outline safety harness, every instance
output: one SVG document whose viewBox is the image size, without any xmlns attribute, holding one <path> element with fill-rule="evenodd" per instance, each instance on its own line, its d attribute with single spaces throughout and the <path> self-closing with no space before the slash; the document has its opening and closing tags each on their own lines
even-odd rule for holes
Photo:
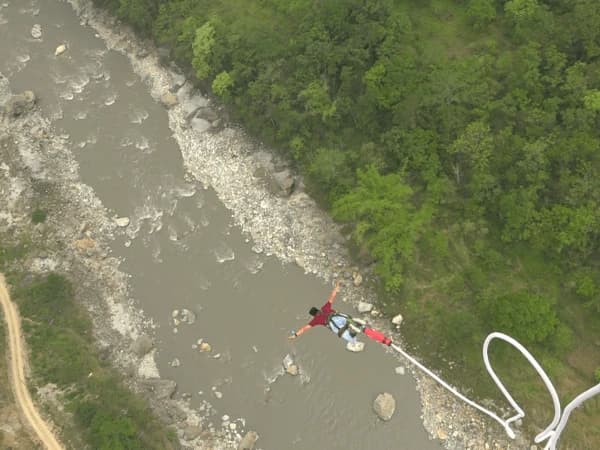
<svg viewBox="0 0 600 450">
<path fill-rule="evenodd" d="M 345 331 L 349 331 L 350 335 L 353 337 L 360 333 L 364 330 L 366 323 L 362 320 L 353 318 L 346 314 L 337 312 L 333 312 L 328 315 L 327 320 L 328 325 L 334 332 L 337 328 L 337 333 L 338 337 L 342 337 Z M 332 320 L 336 317 L 340 317 L 346 319 L 345 323 L 341 328 Z"/>
</svg>

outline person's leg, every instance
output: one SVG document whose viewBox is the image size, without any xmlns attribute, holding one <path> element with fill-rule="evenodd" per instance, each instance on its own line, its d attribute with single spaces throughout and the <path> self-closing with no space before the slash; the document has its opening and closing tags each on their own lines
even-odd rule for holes
<svg viewBox="0 0 600 450">
<path fill-rule="evenodd" d="M 355 335 L 352 335 L 347 329 L 342 335 L 341 337 L 348 342 L 352 344 L 356 344 L 357 340 Z"/>
<path fill-rule="evenodd" d="M 364 334 L 368 336 L 370 338 L 375 341 L 389 346 L 392 342 L 391 338 L 386 337 L 384 334 L 378 331 L 368 327 L 367 326 L 364 330 Z"/>
</svg>

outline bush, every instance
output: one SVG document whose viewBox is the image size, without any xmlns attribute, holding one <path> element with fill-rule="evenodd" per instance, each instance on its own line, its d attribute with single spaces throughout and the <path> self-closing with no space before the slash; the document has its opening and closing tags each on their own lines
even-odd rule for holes
<svg viewBox="0 0 600 450">
<path fill-rule="evenodd" d="M 311 186 L 319 192 L 330 192 L 329 198 L 332 200 L 346 193 L 349 189 L 354 177 L 348 166 L 346 154 L 343 151 L 334 149 L 320 148 L 317 152 L 307 171 Z"/>
<path fill-rule="evenodd" d="M 512 336 L 525 345 L 541 343 L 556 335 L 560 324 L 554 306 L 554 301 L 535 294 L 522 291 L 495 298 L 485 300 L 482 304 L 483 310 L 482 312 L 488 323 L 495 331 L 503 332 Z"/>
<path fill-rule="evenodd" d="M 232 77 L 227 71 L 223 71 L 216 76 L 212 83 L 213 92 L 226 101 L 230 96 L 230 90 L 234 83 L 234 81 Z"/>
<path fill-rule="evenodd" d="M 403 275 L 405 264 L 412 259 L 417 241 L 431 221 L 434 211 L 428 204 L 417 210 L 412 201 L 413 191 L 398 174 L 380 175 L 376 168 L 371 166 L 365 170 L 357 170 L 358 186 L 347 194 L 334 202 L 333 213 L 337 219 L 355 224 L 353 236 L 358 245 L 365 245 L 371 254 L 377 261 L 376 272 L 382 279 L 385 289 L 390 293 L 398 293 L 404 282 Z"/>
<path fill-rule="evenodd" d="M 595 380 L 600 383 L 600 367 L 598 367 L 595 372 L 594 377 L 595 375 Z"/>
<path fill-rule="evenodd" d="M 20 300 L 20 304 L 21 314 L 37 322 L 59 326 L 67 326 L 81 332 L 88 326 L 89 322 L 82 314 L 75 305 L 72 298 L 73 294 L 71 285 L 67 279 L 63 276 L 55 273 L 50 273 L 46 278 L 36 281 L 27 287 L 19 290 L 17 296 Z"/>
<path fill-rule="evenodd" d="M 37 210 L 34 210 L 31 216 L 31 221 L 35 224 L 41 223 L 45 221 L 47 217 L 47 212 L 43 210 L 39 209 L 35 209 Z"/>
<path fill-rule="evenodd" d="M 468 4 L 466 14 L 473 27 L 477 29 L 482 29 L 490 22 L 496 18 L 496 9 L 493 0 L 470 0 Z"/>
</svg>

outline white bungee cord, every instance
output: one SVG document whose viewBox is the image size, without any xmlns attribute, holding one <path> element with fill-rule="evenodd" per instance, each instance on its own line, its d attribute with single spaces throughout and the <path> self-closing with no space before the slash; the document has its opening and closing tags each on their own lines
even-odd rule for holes
<svg viewBox="0 0 600 450">
<path fill-rule="evenodd" d="M 498 377 L 490 363 L 488 353 L 489 344 L 495 339 L 500 339 L 508 343 L 521 352 L 540 376 L 551 396 L 554 408 L 554 417 L 550 424 L 540 433 L 533 440 L 538 443 L 548 440 L 543 450 L 556 450 L 556 446 L 561 434 L 564 429 L 573 410 L 589 399 L 600 393 L 600 383 L 580 394 L 566 406 L 561 417 L 561 406 L 556 389 L 543 369 L 537 361 L 526 348 L 513 338 L 500 332 L 493 332 L 486 337 L 483 346 L 483 357 L 486 368 L 494 382 L 517 413 L 508 419 L 503 419 L 491 411 L 463 395 L 418 361 L 395 344 L 391 344 L 392 348 L 454 395 L 493 419 L 503 426 L 508 436 L 513 439 L 517 436 L 510 424 L 526 415 L 510 394 Z"/>
</svg>

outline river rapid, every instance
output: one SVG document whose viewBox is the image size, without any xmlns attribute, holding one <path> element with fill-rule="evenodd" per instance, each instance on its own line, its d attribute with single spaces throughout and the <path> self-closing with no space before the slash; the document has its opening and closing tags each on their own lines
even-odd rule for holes
<svg viewBox="0 0 600 450">
<path fill-rule="evenodd" d="M 57 238 L 67 243 L 65 251 L 33 258 L 29 263 L 35 271 L 62 270 L 77 274 L 80 292 L 93 317 L 98 344 L 110 352 L 116 366 L 129 376 L 132 387 L 148 395 L 161 419 L 176 426 L 182 446 L 203 448 L 234 448 L 249 429 L 261 436 L 255 446 L 265 450 L 300 449 L 441 449 L 441 438 L 448 448 L 509 448 L 504 441 L 488 436 L 489 424 L 425 380 L 396 373 L 395 368 L 406 365 L 381 345 L 367 341 L 363 353 L 346 352 L 342 342 L 324 329 L 314 329 L 291 344 L 285 336 L 308 320 L 307 309 L 323 304 L 336 278 L 347 279 L 336 301 L 339 309 L 352 314 L 358 301 L 376 303 L 373 291 L 352 285 L 353 268 L 344 247 L 345 238 L 330 219 L 301 188 L 284 193 L 273 174 L 285 172 L 286 165 L 235 125 L 224 123 L 218 107 L 191 86 L 175 67 L 163 67 L 155 50 L 85 1 L 33 0 L 0 2 L 0 95 L 32 89 L 39 97 L 37 110 L 26 117 L 3 123 L 0 133 L 14 135 L 18 151 L 1 153 L 6 196 L 0 215 L 0 228 L 22 227 L 36 193 L 28 179 L 51 181 L 61 187 L 61 210 L 47 219 Z M 372 410 L 373 399 L 384 390 L 395 397 L 397 410 L 389 422 L 380 421 Z M 376 309 L 365 316 L 373 325 L 389 330 L 389 322 L 379 318 Z M 286 373 L 282 364 L 286 355 L 300 368 L 297 377 Z"/>
</svg>

